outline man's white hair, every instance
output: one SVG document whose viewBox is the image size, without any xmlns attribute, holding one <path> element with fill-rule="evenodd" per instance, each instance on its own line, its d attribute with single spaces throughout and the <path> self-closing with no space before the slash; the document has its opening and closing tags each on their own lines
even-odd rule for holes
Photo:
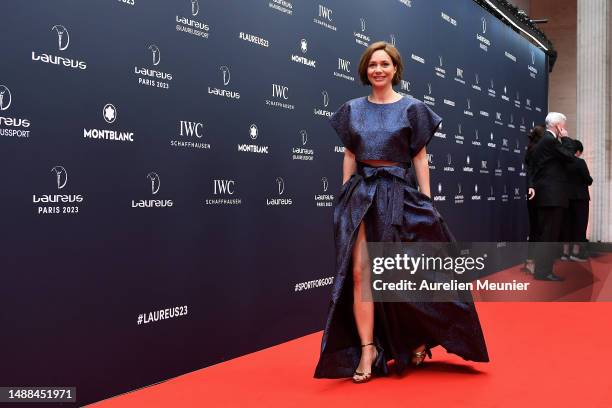
<svg viewBox="0 0 612 408">
<path fill-rule="evenodd" d="M 566 122 L 567 119 L 565 115 L 561 113 L 555 112 L 549 112 L 545 119 L 546 129 L 551 128 L 556 125 L 561 123 Z"/>
</svg>

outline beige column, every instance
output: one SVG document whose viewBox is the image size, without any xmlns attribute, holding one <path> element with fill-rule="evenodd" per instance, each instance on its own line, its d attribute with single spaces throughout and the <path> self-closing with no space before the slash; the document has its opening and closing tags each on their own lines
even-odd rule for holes
<svg viewBox="0 0 612 408">
<path fill-rule="evenodd" d="M 611 182 L 612 170 L 611 85 L 611 36 L 610 27 L 611 0 L 579 0 L 577 6 L 578 23 L 577 32 L 577 138 L 583 142 L 585 150 L 583 156 L 589 166 L 594 182 L 591 188 L 591 208 L 588 237 L 592 241 L 612 242 L 612 187 Z"/>
</svg>

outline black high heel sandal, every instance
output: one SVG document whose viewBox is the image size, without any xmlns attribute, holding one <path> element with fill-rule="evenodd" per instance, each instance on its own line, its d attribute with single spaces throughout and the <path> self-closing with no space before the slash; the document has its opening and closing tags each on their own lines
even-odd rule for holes
<svg viewBox="0 0 612 408">
<path fill-rule="evenodd" d="M 432 354 L 430 348 L 427 346 L 425 346 L 425 349 L 421 351 L 413 351 L 413 360 L 415 361 L 411 361 L 414 366 L 418 366 L 422 364 L 424 361 L 426 356 L 429 356 L 430 360 L 432 358 Z"/>
<path fill-rule="evenodd" d="M 369 381 L 372 377 L 373 372 L 378 370 L 380 366 L 383 355 L 383 350 L 373 342 L 367 344 L 361 345 L 362 348 L 368 346 L 373 345 L 375 346 L 376 354 L 374 358 L 370 372 L 361 372 L 355 371 L 352 378 L 353 382 L 357 384 L 361 383 L 365 383 Z"/>
</svg>

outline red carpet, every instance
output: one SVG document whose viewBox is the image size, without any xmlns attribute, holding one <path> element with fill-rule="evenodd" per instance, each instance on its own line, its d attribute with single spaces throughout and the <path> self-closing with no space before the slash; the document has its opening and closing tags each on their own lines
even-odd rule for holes
<svg viewBox="0 0 612 408">
<path fill-rule="evenodd" d="M 577 407 L 612 407 L 612 377 L 608 369 L 612 366 L 612 303 L 537 303 L 518 302 L 514 303 L 477 303 L 491 358 L 491 363 L 471 363 L 446 353 L 439 347 L 433 349 L 433 360 L 427 360 L 426 366 L 407 372 L 400 378 L 394 374 L 384 378 L 375 378 L 368 384 L 353 385 L 350 380 L 314 380 L 312 376 L 319 352 L 321 332 L 191 373 L 160 384 L 94 404 L 96 408 L 140 407 L 339 407 L 363 408 L 368 407 Z M 556 283 L 542 282 L 548 286 Z"/>
</svg>

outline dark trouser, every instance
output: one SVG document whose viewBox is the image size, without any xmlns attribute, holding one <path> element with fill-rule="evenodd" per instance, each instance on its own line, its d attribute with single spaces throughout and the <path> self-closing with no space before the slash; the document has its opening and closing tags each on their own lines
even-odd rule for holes
<svg viewBox="0 0 612 408">
<path fill-rule="evenodd" d="M 538 207 L 537 218 L 538 216 L 538 224 L 539 242 L 553 243 L 559 241 L 561 237 L 561 231 L 563 219 L 564 208 L 560 207 Z M 535 277 L 544 277 L 553 271 L 553 265 L 558 249 L 555 245 L 550 244 L 539 246 L 536 256 L 536 260 Z"/>
<path fill-rule="evenodd" d="M 569 214 L 571 219 L 570 242 L 586 242 L 586 231 L 588 223 L 589 211 L 589 200 L 570 200 L 569 205 Z"/>
<path fill-rule="evenodd" d="M 539 238 L 539 229 L 537 213 L 538 213 L 538 208 L 533 200 L 529 200 L 527 201 L 529 220 L 529 234 L 528 241 L 529 239 L 528 254 L 528 259 L 534 260 L 534 247 L 533 243 L 538 242 Z"/>
</svg>

